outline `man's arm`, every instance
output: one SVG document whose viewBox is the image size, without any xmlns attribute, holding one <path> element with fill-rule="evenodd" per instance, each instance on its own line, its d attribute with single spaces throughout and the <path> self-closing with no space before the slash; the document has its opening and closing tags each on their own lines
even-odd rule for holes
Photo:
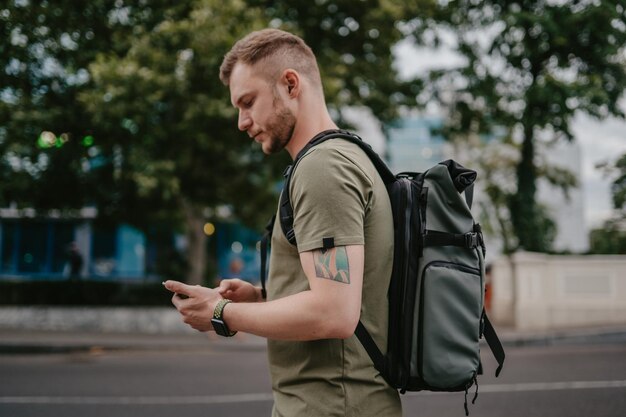
<svg viewBox="0 0 626 417">
<path fill-rule="evenodd" d="M 300 253 L 302 267 L 309 282 L 310 290 L 265 303 L 233 303 L 226 306 L 223 312 L 223 317 L 231 330 L 241 331 L 273 339 L 292 340 L 311 340 L 333 338 L 347 338 L 353 334 L 360 316 L 364 258 L 364 249 L 362 245 L 338 246 L 327 250 L 316 250 Z M 200 330 L 211 330 L 210 322 L 215 304 L 221 298 L 218 292 L 208 293 L 205 288 L 185 286 L 184 290 L 189 293 L 189 299 L 182 300 L 175 296 L 174 303 L 184 317 L 185 322 Z M 178 292 L 178 285 L 169 280 L 166 285 L 171 291 Z M 195 292 L 204 296 L 202 302 L 192 302 Z"/>
<path fill-rule="evenodd" d="M 255 304 L 233 304 L 226 307 L 224 317 L 230 328 L 274 339 L 299 340 L 310 340 L 332 338 L 347 338 L 353 334 L 360 316 L 362 283 L 363 279 L 364 249 L 362 245 L 339 246 L 325 251 L 319 249 L 300 253 L 301 264 L 309 282 L 310 290 L 259 305 Z"/>
</svg>

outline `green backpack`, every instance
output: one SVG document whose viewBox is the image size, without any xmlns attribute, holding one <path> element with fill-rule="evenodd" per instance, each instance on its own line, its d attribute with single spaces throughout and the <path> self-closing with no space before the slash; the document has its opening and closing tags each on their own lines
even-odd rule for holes
<svg viewBox="0 0 626 417">
<path fill-rule="evenodd" d="M 477 376 L 482 373 L 480 354 L 480 339 L 484 336 L 498 363 L 496 377 L 500 374 L 505 358 L 504 350 L 485 312 L 484 306 L 485 276 L 485 248 L 480 227 L 473 219 L 471 212 L 473 189 L 476 172 L 465 168 L 451 160 L 436 165 L 423 173 L 401 173 L 394 176 L 379 156 L 359 136 L 344 130 L 328 130 L 320 133 L 305 146 L 285 172 L 285 183 L 280 197 L 279 210 L 281 229 L 291 244 L 297 245 L 293 227 L 293 212 L 289 197 L 290 179 L 301 157 L 312 147 L 329 139 L 338 138 L 357 144 L 369 156 L 385 183 L 391 200 L 394 222 L 394 253 L 393 270 L 388 293 L 389 305 L 388 344 L 386 353 L 380 350 L 363 324 L 359 322 L 355 333 L 371 358 L 376 368 L 390 385 L 404 392 L 425 390 L 436 391 L 464 391 L 466 415 L 468 389 L 475 384 L 478 393 Z M 261 242 L 261 280 L 264 296 L 267 249 L 274 221 L 273 217 Z"/>
</svg>

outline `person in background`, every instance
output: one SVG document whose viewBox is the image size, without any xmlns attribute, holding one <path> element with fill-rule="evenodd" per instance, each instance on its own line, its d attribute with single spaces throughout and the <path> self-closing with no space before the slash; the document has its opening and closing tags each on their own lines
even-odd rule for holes
<svg viewBox="0 0 626 417">
<path fill-rule="evenodd" d="M 77 246 L 76 242 L 71 242 L 68 246 L 67 252 L 69 275 L 69 280 L 80 280 L 82 274 L 83 262 L 83 258 Z"/>
</svg>

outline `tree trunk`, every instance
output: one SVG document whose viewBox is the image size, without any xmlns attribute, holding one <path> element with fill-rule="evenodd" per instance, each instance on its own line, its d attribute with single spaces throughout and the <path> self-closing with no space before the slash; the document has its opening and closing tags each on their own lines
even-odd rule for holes
<svg viewBox="0 0 626 417">
<path fill-rule="evenodd" d="M 182 203 L 187 229 L 187 258 L 189 270 L 186 282 L 191 285 L 202 285 L 204 282 L 204 278 L 207 262 L 207 255 L 206 251 L 207 237 L 203 229 L 205 221 L 200 208 L 196 207 L 188 201 L 183 199 Z"/>
<path fill-rule="evenodd" d="M 527 122 L 524 127 L 524 137 L 521 152 L 521 159 L 517 168 L 517 177 L 518 187 L 517 194 L 512 198 L 511 207 L 512 223 L 519 241 L 519 246 L 529 251 L 542 251 L 543 233 L 538 228 L 537 208 L 535 199 L 536 195 L 536 169 L 534 161 L 535 152 L 534 143 L 534 128 L 531 123 Z"/>
</svg>

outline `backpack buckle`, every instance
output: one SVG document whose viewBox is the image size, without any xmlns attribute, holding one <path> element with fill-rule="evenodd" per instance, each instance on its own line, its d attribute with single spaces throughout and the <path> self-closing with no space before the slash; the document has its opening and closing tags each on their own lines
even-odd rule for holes
<svg viewBox="0 0 626 417">
<path fill-rule="evenodd" d="M 296 238 L 294 229 L 292 228 L 286 233 L 286 237 L 289 242 L 293 245 L 297 244 L 296 243 Z"/>
<path fill-rule="evenodd" d="M 465 239 L 465 246 L 468 248 L 473 248 L 477 247 L 479 243 L 478 240 L 478 233 L 469 232 L 464 235 Z"/>
</svg>

